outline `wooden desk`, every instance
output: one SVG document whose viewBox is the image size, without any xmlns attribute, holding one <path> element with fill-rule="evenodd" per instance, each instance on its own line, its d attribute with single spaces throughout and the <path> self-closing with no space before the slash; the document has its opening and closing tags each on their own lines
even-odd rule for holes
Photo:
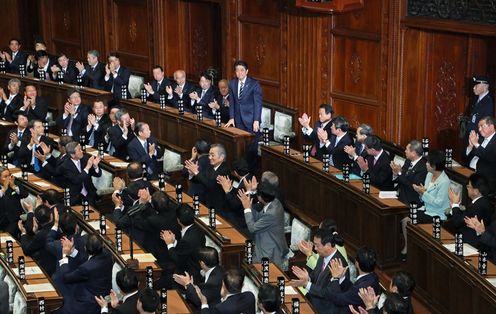
<svg viewBox="0 0 496 314">
<path fill-rule="evenodd" d="M 144 121 L 148 123 L 153 135 L 158 139 L 180 147 L 183 149 L 190 151 L 197 139 L 202 138 L 212 143 L 220 143 L 225 146 L 227 153 L 227 158 L 229 165 L 235 158 L 245 157 L 245 148 L 254 140 L 254 135 L 248 132 L 235 128 L 216 128 L 214 120 L 205 118 L 204 121 L 197 121 L 196 115 L 185 111 L 184 116 L 179 116 L 177 109 L 171 107 L 161 110 L 160 105 L 152 102 L 148 102 L 144 105 L 139 99 L 131 99 L 129 100 L 121 100 L 121 104 L 129 111 L 131 116 L 137 121 Z"/>
<path fill-rule="evenodd" d="M 415 296 L 427 307 L 435 313 L 496 313 L 496 288 L 484 277 L 478 274 L 477 268 L 478 256 L 461 258 L 448 251 L 442 244 L 454 242 L 454 237 L 443 228 L 441 232 L 442 241 L 437 240 L 432 237 L 432 225 L 408 225 L 407 227 L 408 243 L 408 255 L 407 270 L 412 274 L 416 281 Z M 496 265 L 488 261 L 488 277 L 496 276 Z"/>
<path fill-rule="evenodd" d="M 1 252 L 6 255 L 6 240 L 12 240 L 14 248 L 14 263 L 9 265 L 5 259 L 0 258 L 0 264 L 6 271 L 6 275 L 13 279 L 16 284 L 18 292 L 19 290 L 27 303 L 27 313 L 38 313 L 38 298 L 45 298 L 45 305 L 48 313 L 52 312 L 61 307 L 63 303 L 63 297 L 56 289 L 51 279 L 41 267 L 30 257 L 24 255 L 21 245 L 7 233 L 0 233 L 1 243 Z M 14 268 L 18 268 L 18 256 L 25 256 L 25 267 L 37 267 L 43 272 L 40 274 L 30 274 L 26 272 L 26 280 L 20 280 L 14 271 Z M 32 285 L 34 284 L 49 284 L 52 286 L 51 291 L 43 291 L 27 293 L 24 285 Z"/>
<path fill-rule="evenodd" d="M 400 241 L 400 220 L 408 214 L 408 208 L 396 199 L 379 199 L 378 189 L 372 188 L 369 196 L 363 192 L 361 181 L 345 183 L 334 175 L 340 172 L 336 168 L 331 168 L 329 173 L 322 172 L 322 162 L 312 158 L 308 164 L 303 162 L 301 153 L 293 150 L 290 151 L 290 155 L 283 154 L 282 146 L 262 146 L 262 171 L 270 170 L 278 175 L 281 188 L 288 206 L 296 208 L 319 221 L 328 217 L 334 219 L 339 227 L 340 232 L 345 239 L 346 247 L 354 251 L 360 246 L 366 245 L 376 250 L 378 258 L 377 264 L 382 270 L 399 265 Z"/>
<path fill-rule="evenodd" d="M 295 294 L 285 294 L 283 309 L 285 309 L 286 313 L 291 313 L 292 305 L 292 299 L 297 297 L 300 301 L 300 313 L 305 314 L 316 313 L 312 306 L 298 288 L 294 288 Z M 260 263 L 254 264 L 249 265 L 243 262 L 242 267 L 249 278 L 259 287 L 263 284 L 262 279 L 262 267 Z M 269 262 L 269 283 L 273 285 L 278 286 L 278 277 L 285 277 L 285 286 L 289 287 L 290 278 L 275 264 Z"/>
</svg>

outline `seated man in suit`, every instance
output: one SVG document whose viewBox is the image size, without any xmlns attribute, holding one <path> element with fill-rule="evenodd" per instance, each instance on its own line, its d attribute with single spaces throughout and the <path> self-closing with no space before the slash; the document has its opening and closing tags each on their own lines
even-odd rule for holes
<svg viewBox="0 0 496 314">
<path fill-rule="evenodd" d="M 471 131 L 469 137 L 469 144 L 466 150 L 466 154 L 470 163 L 470 167 L 480 174 L 485 176 L 489 183 L 491 193 L 496 190 L 496 138 L 494 137 L 495 131 L 496 120 L 494 117 L 486 116 L 479 121 L 479 129 L 480 137 L 475 131 Z"/>
<path fill-rule="evenodd" d="M 366 124 L 362 124 L 356 129 L 356 134 L 355 147 L 348 145 L 344 147 L 344 150 L 348 155 L 352 163 L 351 172 L 356 175 L 361 176 L 361 170 L 357 162 L 358 157 L 363 157 L 364 159 L 367 155 L 367 151 L 366 151 L 364 142 L 367 137 L 373 135 L 373 128 Z"/>
<path fill-rule="evenodd" d="M 105 111 L 105 106 L 103 100 L 97 100 L 93 102 L 92 113 L 88 114 L 87 123 L 86 128 L 83 129 L 83 133 L 85 136 L 88 145 L 97 148 L 100 143 L 103 143 L 105 146 L 105 136 L 109 127 L 110 127 L 111 123 L 109 116 Z"/>
<path fill-rule="evenodd" d="M 99 52 L 96 50 L 90 50 L 87 54 L 88 65 L 85 66 L 82 62 L 77 62 L 75 65 L 83 81 L 83 85 L 89 87 L 97 89 L 104 90 L 105 88 L 104 80 L 105 72 L 105 65 L 98 60 L 99 56 Z"/>
<path fill-rule="evenodd" d="M 460 208 L 461 195 L 449 190 L 449 197 L 451 205 L 451 214 L 447 221 L 446 221 L 443 226 L 454 233 L 462 233 L 463 237 L 463 242 L 471 245 L 478 249 L 483 249 L 484 247 L 480 244 L 478 236 L 474 230 L 466 226 L 465 219 L 467 217 L 474 217 L 485 222 L 488 227 L 491 223 L 492 217 L 494 209 L 488 196 L 489 192 L 489 186 L 485 177 L 477 173 L 473 173 L 469 178 L 467 185 L 468 196 L 471 201 L 470 205 L 463 211 Z"/>
<path fill-rule="evenodd" d="M 162 172 L 161 165 L 158 160 L 163 156 L 163 150 L 160 146 L 155 138 L 151 136 L 151 131 L 149 125 L 143 122 L 137 122 L 135 128 L 135 137 L 127 144 L 127 149 L 129 156 L 129 160 L 138 162 L 146 166 L 147 178 L 150 179 L 157 179 L 160 172 Z"/>
<path fill-rule="evenodd" d="M 6 139 L 3 149 L 3 154 L 6 154 L 8 156 L 8 160 L 12 162 L 16 166 L 20 166 L 20 160 L 18 154 L 19 150 L 22 145 L 27 145 L 30 140 L 30 132 L 28 128 L 28 123 L 29 119 L 25 112 L 19 111 L 17 115 L 16 123 L 17 127 L 11 130 L 6 134 L 10 134 Z"/>
<path fill-rule="evenodd" d="M 130 116 L 128 112 L 125 108 L 121 108 L 116 112 L 115 117 L 118 123 L 107 130 L 111 146 L 108 153 L 125 161 L 129 160 L 128 150 L 127 152 L 128 145 L 133 139 L 135 136 L 134 132 L 135 126 L 135 122 L 134 118 L 130 118 Z"/>
<path fill-rule="evenodd" d="M 186 74 L 184 70 L 176 70 L 173 75 L 175 83 L 174 81 L 171 87 L 166 87 L 166 90 L 168 102 L 171 106 L 178 108 L 178 104 L 182 101 L 185 111 L 191 111 L 191 103 L 189 95 L 194 89 L 194 85 L 186 81 Z"/>
<path fill-rule="evenodd" d="M 118 103 L 118 100 L 123 99 L 129 99 L 131 96 L 128 90 L 129 81 L 131 73 L 130 70 L 120 65 L 120 58 L 117 52 L 111 52 L 108 58 L 108 63 L 105 67 L 105 74 L 104 78 L 105 84 L 105 90 L 112 92 L 114 101 L 114 103 Z M 126 96 L 127 97 L 123 97 L 123 91 Z"/>
<path fill-rule="evenodd" d="M 135 272 L 132 268 L 127 267 L 116 273 L 116 283 L 118 287 L 123 294 L 122 300 L 119 300 L 115 291 L 111 290 L 109 291 L 110 295 L 110 308 L 112 313 L 119 314 L 138 314 L 137 303 L 139 298 L 138 279 Z M 101 313 L 109 313 L 109 305 L 102 295 L 94 296 L 101 309 Z"/>
<path fill-rule="evenodd" d="M 58 157 L 54 157 L 47 148 L 49 147 L 40 143 L 42 150 L 37 150 L 35 153 L 36 158 L 40 160 L 42 169 L 41 172 L 47 179 L 55 184 L 60 187 L 65 188 L 67 185 L 60 170 L 61 166 L 66 159 L 71 157 L 67 155 L 65 146 L 69 143 L 73 142 L 72 137 L 66 135 L 60 137 L 59 141 L 57 146 L 60 153 Z"/>
<path fill-rule="evenodd" d="M 478 217 L 465 217 L 465 222 L 468 228 L 470 228 L 474 230 L 479 238 L 479 242 L 483 245 L 485 250 L 488 254 L 488 257 L 491 261 L 496 262 L 496 223 L 494 218 L 491 222 L 480 220 L 479 221 Z M 486 228 L 486 224 L 489 226 Z"/>
<path fill-rule="evenodd" d="M 138 191 L 141 189 L 146 188 L 150 191 L 154 190 L 153 186 L 143 177 L 143 170 L 142 165 L 138 162 L 130 162 L 127 167 L 127 178 L 129 183 L 127 187 L 124 180 L 118 177 L 114 178 L 113 182 L 114 192 L 119 194 L 122 200 L 124 206 L 129 207 L 133 205 L 138 199 Z"/>
<path fill-rule="evenodd" d="M 251 233 L 255 243 L 255 249 L 253 259 L 256 262 L 260 262 L 263 257 L 267 257 L 273 262 L 283 268 L 289 248 L 288 248 L 284 232 L 284 210 L 282 204 L 276 197 L 276 191 L 273 186 L 266 182 L 262 182 L 258 185 L 257 192 L 257 198 L 263 208 L 260 212 L 252 210 L 252 198 L 242 190 L 238 191 L 238 196 L 243 206 L 244 210 L 245 219 L 248 229 Z"/>
<path fill-rule="evenodd" d="M 215 117 L 215 113 L 220 110 L 221 114 L 221 123 L 227 123 L 229 119 L 229 105 L 230 107 L 229 98 L 229 91 L 228 80 L 223 79 L 218 82 L 218 88 L 219 92 L 214 100 L 208 104 L 208 110 L 211 111 L 213 116 Z"/>
<path fill-rule="evenodd" d="M 39 200 L 42 204 L 50 208 L 51 211 L 56 210 L 58 211 L 59 215 L 63 215 L 62 214 L 70 211 L 71 210 L 70 206 L 68 206 L 64 205 L 62 198 L 62 194 L 58 192 L 54 189 L 52 188 L 48 188 L 50 189 L 45 190 L 40 194 L 38 195 L 39 199 L 37 197 L 37 203 Z"/>
<path fill-rule="evenodd" d="M 53 61 L 51 60 L 50 59 L 47 52 L 43 50 L 42 50 L 35 52 L 35 57 L 36 63 L 32 68 L 30 67 L 27 68 L 27 71 L 31 73 L 32 72 L 34 77 L 39 79 L 42 80 L 52 80 L 52 68 L 51 70 L 52 65 L 54 65 Z"/>
<path fill-rule="evenodd" d="M 225 161 L 227 156 L 225 148 L 222 144 L 212 144 L 209 153 L 209 158 L 211 167 L 207 168 L 202 171 L 199 170 L 199 165 L 187 160 L 185 162 L 185 166 L 189 173 L 193 177 L 192 181 L 202 184 L 206 192 L 205 198 L 206 200 L 206 205 L 210 208 L 214 208 L 219 214 L 225 209 L 226 201 L 226 197 L 221 185 L 217 181 L 217 176 L 225 176 L 229 175 L 229 171 Z"/>
<path fill-rule="evenodd" d="M 61 238 L 63 256 L 59 261 L 62 281 L 71 293 L 64 295 L 64 304 L 62 310 L 66 313 L 96 314 L 100 312 L 100 307 L 96 301 L 94 296 L 104 295 L 109 292 L 112 284 L 112 272 L 113 262 L 111 254 L 105 250 L 102 239 L 96 234 L 90 234 L 87 239 L 85 246 L 85 252 L 78 251 L 74 246 L 73 241 L 65 238 Z"/>
<path fill-rule="evenodd" d="M 328 137 L 328 133 L 322 129 L 318 130 L 317 135 L 319 139 L 324 145 L 327 151 L 330 155 L 330 165 L 342 170 L 344 163 L 349 163 L 349 159 L 347 154 L 344 149 L 346 146 L 353 145 L 353 140 L 348 132 L 349 126 L 348 122 L 343 116 L 337 116 L 331 123 L 331 131 L 334 137 L 330 138 Z"/>
<path fill-rule="evenodd" d="M 66 145 L 66 151 L 70 158 L 65 159 L 61 166 L 60 172 L 67 181 L 67 186 L 70 190 L 71 201 L 71 205 L 81 204 L 82 199 L 85 198 L 88 200 L 89 204 L 94 205 L 96 201 L 96 189 L 92 181 L 91 177 L 100 177 L 102 173 L 101 169 L 99 167 L 100 157 L 84 154 L 79 143 L 75 142 L 71 142 Z"/>
<path fill-rule="evenodd" d="M 185 275 L 175 274 L 173 276 L 175 282 L 184 288 L 187 301 L 190 303 L 196 312 L 200 310 L 201 306 L 201 301 L 198 297 L 193 281 L 200 289 L 202 294 L 207 298 L 209 307 L 213 307 L 221 302 L 221 290 L 224 271 L 219 264 L 219 258 L 217 250 L 211 246 L 207 246 L 200 249 L 198 254 L 200 266 L 203 277 L 201 278 L 194 278 L 187 273 Z"/>
<path fill-rule="evenodd" d="M 21 107 L 23 103 L 23 96 L 19 93 L 21 84 L 20 80 L 16 78 L 8 80 L 8 88 L 9 93 L 7 94 L 0 86 L 0 119 L 10 121 L 15 121 L 15 114 Z"/>
<path fill-rule="evenodd" d="M 6 63 L 6 71 L 10 73 L 16 74 L 20 74 L 19 68 L 20 64 L 26 66 L 27 58 L 27 53 L 20 51 L 21 45 L 19 39 L 15 38 L 11 38 L 9 42 L 9 47 L 10 51 L 6 52 L 4 51 L 0 52 L 0 56 Z"/>
<path fill-rule="evenodd" d="M 175 234 L 170 230 L 162 230 L 161 237 L 166 245 L 166 250 L 161 249 L 161 255 L 158 261 L 163 271 L 161 277 L 153 286 L 157 288 L 170 287 L 174 286 L 172 275 L 175 273 L 182 274 L 186 272 L 195 278 L 200 278 L 200 271 L 198 253 L 201 248 L 205 246 L 206 239 L 205 235 L 198 225 L 195 224 L 195 218 L 193 209 L 185 204 L 183 204 L 177 208 L 177 219 L 181 229 L 181 239 L 176 239 Z"/>
<path fill-rule="evenodd" d="M 255 298 L 252 292 L 247 291 L 241 292 L 243 285 L 245 275 L 243 271 L 238 269 L 230 269 L 225 272 L 222 281 L 221 296 L 223 301 L 219 303 L 214 307 L 210 308 L 208 299 L 203 294 L 201 290 L 198 286 L 195 287 L 199 298 L 201 301 L 201 314 L 216 313 L 220 314 L 223 313 L 234 313 L 255 314 Z"/>
<path fill-rule="evenodd" d="M 20 200 L 28 196 L 28 192 L 21 186 L 16 185 L 14 177 L 6 167 L 0 167 L 0 208 L 2 209 L 0 212 L 0 229 L 9 233 L 15 238 L 18 239 L 18 234 L 19 232 L 17 223 L 20 215 L 24 213 Z"/>
<path fill-rule="evenodd" d="M 198 139 L 195 144 L 192 148 L 191 153 L 191 157 L 189 161 L 198 165 L 198 171 L 202 172 L 211 167 L 209 159 L 209 153 L 211 146 L 206 140 L 202 139 Z M 194 177 L 190 175 L 188 169 L 184 167 L 183 172 L 183 176 L 188 178 L 188 195 L 192 196 L 197 195 L 199 199 L 200 203 L 205 203 L 206 199 L 206 189 L 204 185 L 196 180 L 192 180 Z"/>
<path fill-rule="evenodd" d="M 64 106 L 64 110 L 63 114 L 58 117 L 56 121 L 57 125 L 60 129 L 67 129 L 67 135 L 72 137 L 74 141 L 79 141 L 81 135 L 87 123 L 88 113 L 89 115 L 89 110 L 87 106 L 81 103 L 81 95 L 77 89 L 69 89 L 67 93 L 68 97 L 67 101 Z"/>
<path fill-rule="evenodd" d="M 319 121 L 315 122 L 314 128 L 311 128 L 310 125 L 311 118 L 305 112 L 298 120 L 302 127 L 302 131 L 306 140 L 311 140 L 313 144 L 310 154 L 317 159 L 322 160 L 322 156 L 326 151 L 325 147 L 318 137 L 318 130 L 320 129 L 328 133 L 328 137 L 327 138 L 331 140 L 334 136 L 331 131 L 331 124 L 332 116 L 334 112 L 331 104 L 321 104 L 319 107 Z"/>
<path fill-rule="evenodd" d="M 44 127 L 42 121 L 38 120 L 31 120 L 29 123 L 30 137 L 30 141 L 26 143 L 21 145 L 19 149 L 18 156 L 21 164 L 27 164 L 29 171 L 38 174 L 39 172 L 41 177 L 49 179 L 49 174 L 46 174 L 42 165 L 43 162 L 47 162 L 39 159 L 38 156 L 40 153 L 46 155 L 52 152 L 54 147 L 57 147 L 57 143 L 50 138 L 44 134 Z"/>
<path fill-rule="evenodd" d="M 209 108 L 209 103 L 214 101 L 218 93 L 217 89 L 212 84 L 213 79 L 212 74 L 206 71 L 201 74 L 199 81 L 199 88 L 191 92 L 189 95 L 191 102 L 192 111 L 195 112 L 197 111 L 197 107 L 201 106 L 202 108 L 203 115 L 208 118 L 215 118 L 214 113 L 210 107 Z"/>
<path fill-rule="evenodd" d="M 367 152 L 367 157 L 358 157 L 357 161 L 362 173 L 368 172 L 370 176 L 370 183 L 383 191 L 390 191 L 394 189 L 392 178 L 392 170 L 390 166 L 390 158 L 387 152 L 383 150 L 381 140 L 375 136 L 368 136 L 364 142 Z"/>
<path fill-rule="evenodd" d="M 333 302 L 319 293 L 310 293 L 310 290 L 319 291 L 327 288 L 331 283 L 331 277 L 328 271 L 328 269 L 331 264 L 331 260 L 335 261 L 339 260 L 341 265 L 347 266 L 347 261 L 336 247 L 344 244 L 343 238 L 336 232 L 332 232 L 326 229 L 318 229 L 313 236 L 314 249 L 319 255 L 315 268 L 309 273 L 306 269 L 295 266 L 292 267 L 292 272 L 298 279 L 291 281 L 291 285 L 297 287 L 306 287 L 309 292 L 309 297 L 312 304 L 319 313 L 324 313 L 330 309 L 333 309 Z"/>
<path fill-rule="evenodd" d="M 164 70 L 161 65 L 157 65 L 153 67 L 152 72 L 154 80 L 149 83 L 145 83 L 144 87 L 147 92 L 148 96 L 147 98 L 148 100 L 156 103 L 160 103 L 160 95 L 166 95 L 166 90 L 165 92 L 166 87 L 171 88 L 171 83 L 165 76 Z"/>
<path fill-rule="evenodd" d="M 59 81 L 58 72 L 62 72 L 62 82 L 70 84 L 76 84 L 77 82 L 76 78 L 78 74 L 78 71 L 74 64 L 70 61 L 66 54 L 62 53 L 57 59 L 58 63 L 51 66 L 52 75 L 51 78 L 54 81 Z"/>
<path fill-rule="evenodd" d="M 258 307 L 260 311 L 264 314 L 282 314 L 281 305 L 282 307 L 282 302 L 279 289 L 275 286 L 270 284 L 264 284 L 259 288 L 258 297 Z"/>
<path fill-rule="evenodd" d="M 26 112 L 30 121 L 34 119 L 40 120 L 44 122 L 46 121 L 47 114 L 48 110 L 48 105 L 43 97 L 37 95 L 37 88 L 33 85 L 27 85 L 25 88 L 25 94 L 23 104 L 18 110 Z"/>
</svg>

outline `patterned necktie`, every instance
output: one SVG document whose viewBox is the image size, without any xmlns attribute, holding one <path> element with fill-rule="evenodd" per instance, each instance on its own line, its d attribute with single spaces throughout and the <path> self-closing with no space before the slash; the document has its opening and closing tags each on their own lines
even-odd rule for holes
<svg viewBox="0 0 496 314">
<path fill-rule="evenodd" d="M 33 168 L 35 172 L 39 172 L 41 168 L 40 167 L 40 162 L 38 158 L 34 157 L 34 159 Z M 35 143 L 34 148 L 35 153 L 38 147 L 37 143 L 36 145 Z"/>
<path fill-rule="evenodd" d="M 238 97 L 240 100 L 242 97 L 244 86 L 244 82 L 242 81 L 240 81 L 240 87 Z"/>
</svg>

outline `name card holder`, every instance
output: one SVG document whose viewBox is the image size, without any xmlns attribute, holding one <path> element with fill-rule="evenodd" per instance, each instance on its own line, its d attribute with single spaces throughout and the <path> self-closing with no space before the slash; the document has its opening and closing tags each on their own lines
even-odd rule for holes
<svg viewBox="0 0 496 314">
<path fill-rule="evenodd" d="M 166 108 L 166 95 L 160 95 L 159 98 L 160 109 L 163 110 Z"/>
<path fill-rule="evenodd" d="M 463 257 L 463 238 L 462 233 L 455 233 L 455 255 L 461 257 Z"/>
<path fill-rule="evenodd" d="M 366 171 L 363 175 L 362 180 L 362 189 L 365 194 L 370 194 L 370 174 L 367 172 Z"/>
<path fill-rule="evenodd" d="M 209 227 L 215 230 L 216 228 L 216 213 L 215 208 L 211 207 L 209 211 Z"/>
<path fill-rule="evenodd" d="M 262 283 L 264 284 L 268 284 L 269 282 L 269 258 L 265 257 L 264 256 L 261 260 L 262 270 Z"/>
<path fill-rule="evenodd" d="M 216 127 L 221 127 L 222 125 L 221 117 L 221 113 L 220 110 L 216 110 L 215 115 L 215 121 Z"/>
<path fill-rule="evenodd" d="M 251 240 L 246 240 L 245 243 L 245 260 L 248 265 L 251 265 L 253 262 L 253 241 Z"/>
<path fill-rule="evenodd" d="M 146 269 L 146 283 L 147 287 L 154 289 L 153 288 L 153 268 L 151 266 L 147 266 Z"/>
<path fill-rule="evenodd" d="M 423 155 L 424 157 L 428 155 L 429 151 L 429 145 L 430 141 L 429 138 L 425 137 L 423 138 L 422 139 L 422 143 Z"/>
<path fill-rule="evenodd" d="M 123 251 L 122 234 L 122 230 L 117 228 L 116 227 L 115 232 L 116 250 L 120 253 L 124 252 Z"/>
<path fill-rule="evenodd" d="M 160 314 L 167 314 L 167 290 L 166 288 L 162 288 L 160 291 Z"/>
<path fill-rule="evenodd" d="M 300 314 L 300 300 L 297 298 L 292 298 L 292 314 Z"/>
<path fill-rule="evenodd" d="M 345 183 L 349 183 L 350 171 L 350 165 L 347 163 L 345 163 L 344 162 L 342 171 L 343 175 L 343 180 Z"/>
<path fill-rule="evenodd" d="M 19 256 L 18 259 L 18 270 L 19 278 L 20 280 L 24 280 L 26 279 L 25 268 L 25 260 L 24 256 Z"/>
<path fill-rule="evenodd" d="M 290 151 L 290 137 L 286 135 L 283 138 L 283 152 L 285 155 L 289 155 Z"/>
<path fill-rule="evenodd" d="M 279 276 L 278 278 L 277 276 L 278 285 L 280 296 L 282 302 L 280 303 L 284 303 L 285 297 L 285 277 L 281 276 Z"/>
<path fill-rule="evenodd" d="M 7 240 L 6 243 L 7 259 L 7 263 L 9 264 L 13 264 L 14 262 L 14 254 L 13 241 L 11 240 Z"/>
<path fill-rule="evenodd" d="M 184 104 L 182 99 L 181 99 L 179 100 L 178 101 L 178 114 L 180 115 L 184 115 Z"/>
<path fill-rule="evenodd" d="M 182 186 L 181 184 L 177 184 L 175 187 L 176 193 L 176 200 L 178 204 L 182 204 L 183 200 L 182 191 Z"/>
<path fill-rule="evenodd" d="M 199 217 L 200 213 L 200 206 L 199 197 L 198 195 L 194 195 L 193 198 L 193 208 L 195 216 L 195 217 Z"/>
<path fill-rule="evenodd" d="M 413 225 L 417 225 L 418 223 L 418 218 L 417 214 L 418 204 L 413 202 L 409 204 L 409 217 Z"/>
<path fill-rule="evenodd" d="M 144 89 L 142 89 L 140 93 L 141 98 L 141 102 L 142 104 L 146 104 L 147 102 L 147 91 Z"/>
<path fill-rule="evenodd" d="M 440 217 L 436 216 L 433 217 L 433 223 L 432 221 L 433 227 L 433 238 L 439 240 L 440 240 L 441 236 L 441 221 Z"/>
<path fill-rule="evenodd" d="M 101 214 L 100 217 L 100 234 L 102 235 L 106 235 L 106 219 L 105 215 Z"/>
<path fill-rule="evenodd" d="M 45 301 L 44 297 L 40 297 L 39 299 L 38 297 L 38 309 L 39 309 L 38 313 L 41 314 L 46 314 Z"/>
</svg>

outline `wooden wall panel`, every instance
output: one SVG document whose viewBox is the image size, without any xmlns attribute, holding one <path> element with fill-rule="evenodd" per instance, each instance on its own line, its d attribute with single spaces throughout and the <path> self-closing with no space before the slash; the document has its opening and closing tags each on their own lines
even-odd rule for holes
<svg viewBox="0 0 496 314">
<path fill-rule="evenodd" d="M 369 0 L 365 1 L 363 10 L 356 11 L 346 14 L 342 14 L 336 15 L 334 29 L 351 29 L 364 32 L 380 34 L 382 29 L 382 21 L 381 17 L 383 4 L 383 0 Z"/>
<path fill-rule="evenodd" d="M 335 111 L 337 115 L 344 115 L 348 120 L 351 126 L 356 128 L 359 124 L 364 123 L 371 125 L 378 134 L 382 136 L 380 133 L 381 127 L 381 115 L 377 106 L 364 104 L 350 101 L 343 100 L 338 98 L 334 98 L 333 105 Z"/>
<path fill-rule="evenodd" d="M 21 8 L 22 4 L 20 0 L 6 0 L 1 2 L 4 9 L 9 11 L 5 11 L 0 20 L 0 27 L 3 31 L 0 34 L 0 44 L 1 50 L 8 50 L 9 40 L 12 38 L 17 38 L 22 39 L 21 22 L 21 17 L 22 13 Z M 22 49 L 29 49 L 32 43 L 24 43 L 24 39 L 20 42 L 23 46 Z"/>
</svg>

